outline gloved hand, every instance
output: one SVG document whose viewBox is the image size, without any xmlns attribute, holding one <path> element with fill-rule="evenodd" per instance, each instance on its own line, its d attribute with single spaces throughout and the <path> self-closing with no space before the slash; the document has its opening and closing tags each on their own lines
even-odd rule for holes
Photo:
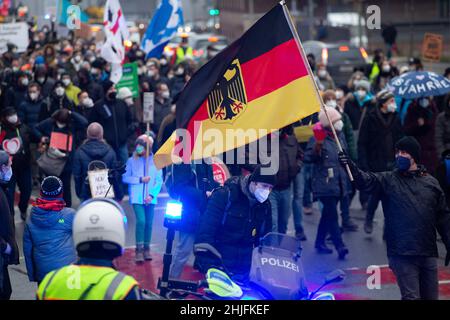
<svg viewBox="0 0 450 320">
<path fill-rule="evenodd" d="M 347 165 L 351 164 L 351 160 L 347 154 L 343 152 L 339 152 L 338 154 L 338 158 L 341 165 L 345 167 Z"/>
<path fill-rule="evenodd" d="M 448 250 L 446 255 L 445 262 L 445 266 L 448 266 L 450 263 L 450 250 Z"/>
</svg>

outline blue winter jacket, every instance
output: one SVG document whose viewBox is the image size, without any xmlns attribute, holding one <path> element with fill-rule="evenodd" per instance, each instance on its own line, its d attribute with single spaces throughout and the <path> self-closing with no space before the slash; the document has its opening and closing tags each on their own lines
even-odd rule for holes
<svg viewBox="0 0 450 320">
<path fill-rule="evenodd" d="M 147 176 L 151 178 L 149 182 L 148 181 L 147 194 L 153 196 L 153 200 L 151 204 L 157 204 L 157 197 L 160 191 L 163 182 L 162 175 L 162 171 L 157 169 L 154 164 L 153 156 L 151 155 L 148 162 L 148 173 L 145 167 L 146 163 L 146 157 L 136 157 L 134 155 L 128 159 L 126 166 L 126 172 L 122 178 L 123 182 L 129 185 L 129 200 L 131 204 L 144 204 L 145 197 L 145 184 L 140 182 L 140 178 Z"/>
<path fill-rule="evenodd" d="M 69 208 L 65 208 L 60 211 L 47 211 L 37 207 L 32 207 L 30 218 L 27 221 L 24 231 L 23 247 L 29 281 L 42 281 L 47 273 L 73 263 L 77 261 L 77 256 L 72 237 L 72 225 L 75 214 L 75 210 Z"/>
<path fill-rule="evenodd" d="M 349 195 L 352 189 L 350 180 L 346 171 L 340 164 L 338 158 L 338 148 L 333 138 L 328 135 L 324 141 L 323 145 L 319 154 L 316 153 L 315 149 L 316 139 L 313 137 L 310 138 L 305 154 L 304 162 L 313 164 L 312 175 L 312 189 L 314 198 L 327 197 L 331 196 L 338 197 Z M 341 131 L 338 134 L 339 139 L 344 150 L 348 152 L 347 143 L 346 145 L 345 137 Z"/>
</svg>

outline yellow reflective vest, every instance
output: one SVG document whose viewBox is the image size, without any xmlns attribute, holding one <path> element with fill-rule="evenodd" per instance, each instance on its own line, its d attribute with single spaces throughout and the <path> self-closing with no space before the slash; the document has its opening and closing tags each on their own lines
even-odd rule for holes
<svg viewBox="0 0 450 320">
<path fill-rule="evenodd" d="M 176 65 L 177 65 L 185 60 L 186 57 L 191 58 L 193 58 L 193 51 L 192 47 L 187 47 L 185 52 L 184 49 L 182 47 L 178 47 L 176 51 Z"/>
<path fill-rule="evenodd" d="M 54 271 L 46 275 L 44 279 L 40 284 L 37 293 L 37 300 L 124 300 L 127 296 L 139 283 L 132 277 L 117 271 L 109 267 L 102 267 L 82 265 L 70 265 Z"/>
</svg>

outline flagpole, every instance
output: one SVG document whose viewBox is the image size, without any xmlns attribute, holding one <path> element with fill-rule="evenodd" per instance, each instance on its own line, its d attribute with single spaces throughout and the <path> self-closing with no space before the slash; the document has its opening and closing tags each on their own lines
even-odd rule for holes
<svg viewBox="0 0 450 320">
<path fill-rule="evenodd" d="M 288 8 L 286 4 L 285 0 L 280 1 L 280 5 L 282 5 L 284 13 L 292 33 L 299 49 L 299 51 L 304 61 L 310 76 L 310 79 L 314 86 L 316 90 L 316 94 L 321 104 L 321 107 L 325 114 L 330 125 L 334 139 L 340 152 L 343 152 L 343 149 L 334 127 L 329 116 L 324 103 L 322 97 L 319 92 L 320 91 L 318 87 L 316 82 L 313 77 L 314 77 L 313 73 L 308 61 L 303 47 Z M 348 174 L 351 181 L 354 181 L 354 179 L 350 169 L 348 165 L 346 165 L 346 169 Z"/>
</svg>

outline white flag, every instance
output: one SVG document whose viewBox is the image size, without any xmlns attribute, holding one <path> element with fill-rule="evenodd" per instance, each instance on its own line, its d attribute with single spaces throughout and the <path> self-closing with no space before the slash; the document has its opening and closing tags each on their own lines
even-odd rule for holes
<svg viewBox="0 0 450 320">
<path fill-rule="evenodd" d="M 126 22 L 120 4 L 118 0 L 107 0 L 104 11 L 104 31 L 106 36 L 106 40 L 101 50 L 101 54 L 104 59 L 114 65 L 115 72 L 111 75 L 111 81 L 116 83 L 121 79 L 117 77 L 121 72 L 121 66 L 125 58 L 125 48 L 124 41 L 129 39 L 129 34 Z"/>
</svg>

